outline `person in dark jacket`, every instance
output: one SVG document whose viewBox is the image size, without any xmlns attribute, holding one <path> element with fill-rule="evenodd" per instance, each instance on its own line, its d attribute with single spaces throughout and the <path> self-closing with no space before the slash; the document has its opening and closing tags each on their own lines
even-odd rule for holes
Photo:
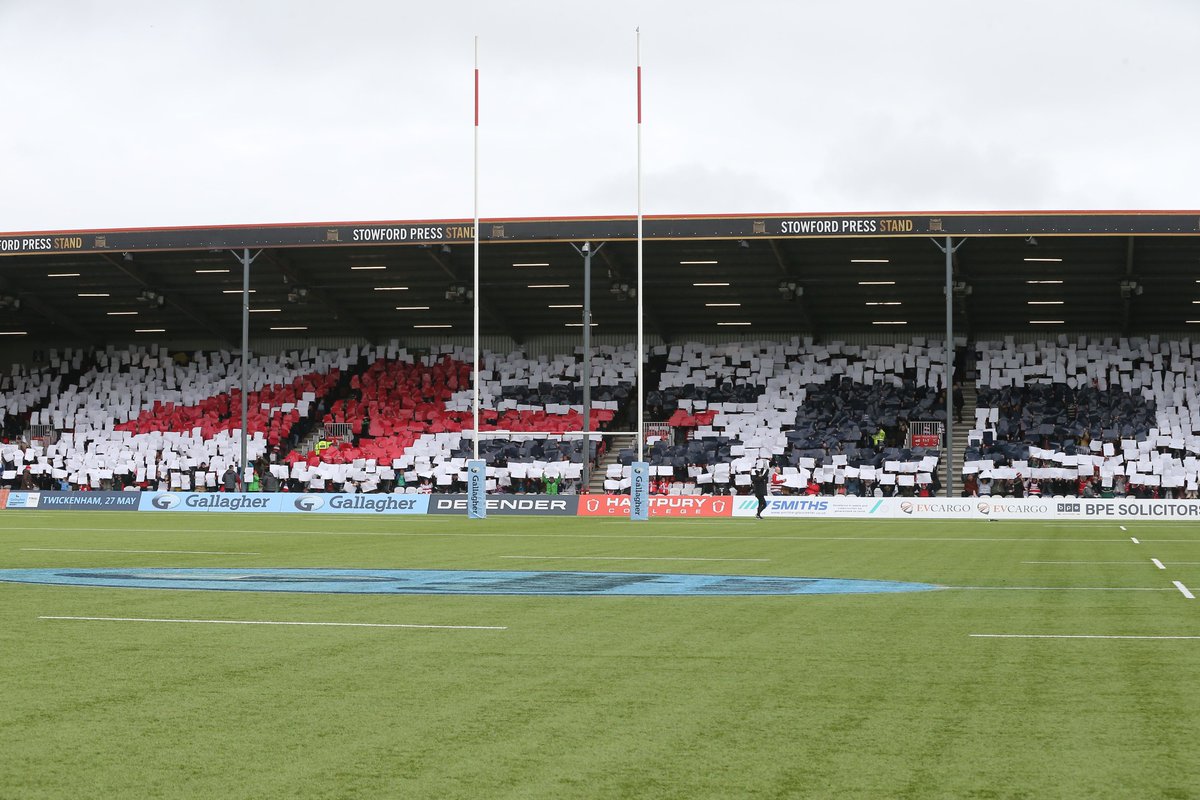
<svg viewBox="0 0 1200 800">
<path fill-rule="evenodd" d="M 756 514 L 756 519 L 762 519 L 762 513 L 767 507 L 767 502 L 766 497 L 768 489 L 767 485 L 769 473 L 767 467 L 756 470 L 751 472 L 751 482 L 753 492 L 758 501 L 758 506 Z"/>
</svg>

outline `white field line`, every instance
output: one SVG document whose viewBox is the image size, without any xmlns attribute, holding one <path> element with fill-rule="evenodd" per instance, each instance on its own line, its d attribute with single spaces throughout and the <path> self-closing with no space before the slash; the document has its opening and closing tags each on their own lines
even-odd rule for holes
<svg viewBox="0 0 1200 800">
<path fill-rule="evenodd" d="M 1046 542 L 1069 543 L 1124 543 L 1124 539 L 1087 539 L 1008 537 L 970 537 L 828 536 L 823 537 L 778 535 L 772 536 L 732 535 L 679 535 L 638 533 L 620 534 L 560 533 L 484 533 L 416 531 L 352 531 L 306 530 L 270 531 L 259 529 L 229 529 L 173 527 L 169 533 L 210 534 L 253 534 L 275 536 L 298 535 L 414 537 L 501 538 L 524 539 L 631 539 L 763 541 L 873 541 L 895 542 L 910 541 L 935 542 Z M 0 526 L 0 531 L 22 530 L 51 533 L 70 532 L 144 533 L 164 534 L 166 530 L 157 528 L 42 527 Z M 1155 540 L 1165 542 L 1187 542 L 1200 544 L 1200 538 L 1175 540 Z"/>
<path fill-rule="evenodd" d="M 1121 526 L 1119 526 L 1122 531 L 1127 531 L 1127 527 L 1123 525 Z"/>
<path fill-rule="evenodd" d="M 1130 537 L 1132 542 L 1136 544 L 1140 544 L 1140 541 L 1135 537 Z"/>
<path fill-rule="evenodd" d="M 1061 586 L 1053 587 L 1021 586 L 962 586 L 949 588 L 954 588 L 974 590 L 1015 590 L 1038 591 L 1145 591 L 1152 592 L 1172 591 L 1171 589 L 1155 587 L 1065 587 Z"/>
<path fill-rule="evenodd" d="M 594 561 L 671 561 L 724 562 L 728 561 L 737 562 L 767 562 L 771 560 L 767 558 L 712 558 L 690 557 L 613 557 L 591 556 L 539 556 L 505 555 L 499 557 L 506 559 L 537 560 L 571 560 Z"/>
<path fill-rule="evenodd" d="M 1160 560 L 1156 558 L 1151 558 L 1152 563 L 1160 570 L 1165 570 L 1166 568 Z"/>
<path fill-rule="evenodd" d="M 109 549 L 79 548 L 19 548 L 23 551 L 52 552 L 87 552 L 120 553 L 167 554 L 194 554 L 217 555 L 262 555 L 258 552 L 212 551 L 157 550 Z"/>
<path fill-rule="evenodd" d="M 1016 639 L 1104 639 L 1127 640 L 1200 640 L 1200 636 L 1140 635 L 1061 635 L 1039 634 L 969 634 L 969 638 Z"/>
<path fill-rule="evenodd" d="M 145 618 L 92 617 L 87 616 L 39 616 L 38 619 L 48 620 L 95 621 L 163 623 L 219 624 L 238 625 L 310 626 L 383 628 L 478 630 L 507 630 L 507 627 L 491 626 L 371 623 L 333 622 L 270 621 L 252 620 L 184 619 Z"/>
<path fill-rule="evenodd" d="M 1173 581 L 1175 587 L 1183 594 L 1185 598 L 1190 599 L 1195 599 L 1193 593 L 1183 584 L 1179 580 Z"/>
<path fill-rule="evenodd" d="M 1063 565 L 1089 565 L 1108 564 L 1131 565 L 1143 565 L 1144 561 L 1137 561 L 1022 561 L 1021 564 Z"/>
</svg>

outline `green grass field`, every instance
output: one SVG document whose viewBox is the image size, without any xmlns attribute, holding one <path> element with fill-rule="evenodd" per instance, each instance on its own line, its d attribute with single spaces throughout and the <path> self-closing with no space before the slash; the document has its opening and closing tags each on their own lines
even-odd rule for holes
<svg viewBox="0 0 1200 800">
<path fill-rule="evenodd" d="M 900 521 L 606 520 L 308 517 L 0 511 L 0 567 L 337 567 L 682 572 L 862 578 L 927 582 L 955 588 L 924 593 L 777 597 L 523 597 L 338 595 L 68 587 L 0 583 L 0 798 L 1200 798 L 1200 639 L 973 638 L 971 634 L 1200 636 L 1200 600 L 1188 600 L 1172 582 L 1200 591 L 1200 529 L 1195 524 Z M 505 627 L 499 630 L 278 626 L 47 620 L 43 616 L 393 623 Z M 219 551 L 254 555 L 114 552 L 130 550 Z"/>
</svg>

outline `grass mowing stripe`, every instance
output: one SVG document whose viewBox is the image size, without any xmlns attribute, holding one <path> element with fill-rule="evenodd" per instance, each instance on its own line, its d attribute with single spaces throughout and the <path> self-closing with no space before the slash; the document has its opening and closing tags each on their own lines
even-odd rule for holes
<svg viewBox="0 0 1200 800">
<path fill-rule="evenodd" d="M 224 624 L 229 625 L 311 626 L 328 627 L 394 628 L 417 629 L 484 630 L 503 631 L 509 628 L 497 626 L 442 625 L 426 624 L 364 623 L 342 622 L 238 620 L 160 618 L 95 617 L 91 616 L 52 616 L 44 615 L 37 618 L 44 620 L 96 621 L 158 623 Z"/>
<path fill-rule="evenodd" d="M 164 554 L 190 554 L 213 555 L 261 555 L 261 552 L 219 551 L 162 550 L 112 549 L 88 548 L 48 548 L 26 547 L 19 550 L 23 551 L 44 552 L 88 552 L 121 553 Z"/>
</svg>

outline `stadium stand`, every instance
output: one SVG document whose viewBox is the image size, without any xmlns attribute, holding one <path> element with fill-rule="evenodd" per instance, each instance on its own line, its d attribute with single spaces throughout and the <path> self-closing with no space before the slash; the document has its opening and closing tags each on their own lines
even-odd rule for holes
<svg viewBox="0 0 1200 800">
<path fill-rule="evenodd" d="M 272 468 L 276 476 L 299 487 L 354 486 L 363 490 L 458 491 L 462 488 L 472 440 L 462 432 L 472 428 L 471 349 L 446 345 L 420 357 L 402 350 L 384 353 L 350 381 L 350 396 L 334 402 L 324 422 L 346 424 L 359 435 L 334 447 L 288 454 L 285 464 Z M 528 491 L 532 486 L 553 491 L 578 491 L 583 459 L 580 437 L 563 436 L 561 432 L 583 430 L 581 354 L 542 356 L 532 360 L 520 351 L 505 354 L 481 353 L 481 431 L 513 435 L 485 437 L 480 444 L 480 456 L 488 465 L 489 491 Z M 634 348 L 598 347 L 592 358 L 590 430 L 603 430 L 630 400 L 636 368 Z M 588 458 L 594 463 L 603 449 L 602 442 L 590 442 Z"/>
<path fill-rule="evenodd" d="M 667 345 L 653 350 L 646 410 L 660 428 L 646 443 L 656 492 L 675 494 L 748 492 L 750 471 L 766 462 L 777 466 L 776 489 L 782 493 L 915 494 L 937 490 L 940 452 L 907 445 L 906 428 L 915 420 L 944 421 L 944 352 L 938 340 L 868 346 L 793 340 Z M 1189 340 L 1065 338 L 1021 344 L 1010 339 L 974 343 L 977 402 L 961 466 L 964 494 L 1195 497 L 1200 483 L 1200 402 L 1194 350 Z M 219 488 L 223 474 L 240 458 L 240 361 L 228 351 L 174 355 L 153 346 L 52 352 L 42 368 L 15 367 L 1 379 L 0 486 L 51 488 Z M 471 449 L 470 349 L 449 344 L 415 355 L 394 343 L 376 348 L 314 349 L 252 358 L 248 366 L 248 454 L 265 480 L 293 490 L 460 491 Z M 578 491 L 584 461 L 597 465 L 606 445 L 597 436 L 584 453 L 581 438 L 554 432 L 582 430 L 581 354 L 530 357 L 517 352 L 482 354 L 481 457 L 487 462 L 489 491 Z M 611 429 L 635 396 L 635 352 L 630 346 L 597 348 L 593 355 L 591 430 Z M 634 450 L 623 447 L 604 474 L 605 491 L 627 492 Z M 320 430 L 337 424 L 351 432 L 317 449 Z"/>
<path fill-rule="evenodd" d="M 2 480 L 14 480 L 13 472 L 28 470 L 42 488 L 215 488 L 219 477 L 240 458 L 241 361 L 226 351 L 173 356 L 154 346 L 50 355 L 48 366 L 21 377 L 19 399 L 15 407 L 6 391 L 6 411 L 27 414 L 18 427 L 50 429 L 52 435 L 24 445 L 9 443 L 2 446 Z M 309 350 L 251 358 L 247 366 L 247 456 L 260 461 L 280 448 L 286 438 L 310 415 L 318 396 L 327 393 L 358 355 L 352 350 L 330 351 Z"/>
<path fill-rule="evenodd" d="M 977 343 L 978 405 L 962 467 L 965 494 L 1119 496 L 1195 498 L 1200 471 L 1200 394 L 1196 381 L 1196 354 L 1189 340 L 1169 341 L 1155 337 L 1089 341 L 1087 337 L 1065 338 L 1018 345 L 1012 340 Z"/>
<path fill-rule="evenodd" d="M 918 338 L 911 343 L 866 347 L 836 342 L 815 345 L 812 340 L 734 342 L 717 346 L 693 343 L 658 349 L 655 355 L 666 358 L 654 388 L 646 396 L 651 415 L 670 424 L 677 440 L 649 442 L 648 459 L 662 491 L 675 494 L 747 492 L 751 471 L 766 461 L 778 466 L 777 488 L 784 492 L 867 494 L 874 492 L 912 494 L 935 490 L 938 452 L 906 447 L 904 433 L 911 419 L 945 420 L 944 406 L 934 406 L 940 390 L 944 390 L 944 373 L 934 368 L 945 359 L 942 344 Z M 606 490 L 625 491 L 634 452 L 622 452 L 620 465 L 609 468 Z"/>
<path fill-rule="evenodd" d="M 178 357 L 152 346 L 123 350 L 52 352 L 48 366 L 33 370 L 17 368 L 3 380 L 6 443 L 0 446 L 0 483 L 16 488 L 33 479 L 36 488 L 219 488 L 223 474 L 240 458 L 240 362 L 227 351 Z M 447 345 L 419 358 L 392 343 L 386 347 L 332 351 L 311 350 L 251 359 L 248 368 L 248 455 L 265 481 L 298 490 L 456 490 L 471 446 L 463 431 L 472 427 L 469 350 Z M 572 355 L 526 359 L 522 353 L 487 354 L 481 430 L 513 433 L 481 441 L 481 454 L 488 462 L 492 490 L 573 490 L 582 473 L 581 439 L 547 432 L 583 430 L 580 360 Z M 602 430 L 631 396 L 635 367 L 633 349 L 605 347 L 593 355 L 591 429 Z M 308 430 L 333 423 L 349 427 L 353 436 L 316 451 L 292 450 Z M 43 427 L 54 434 L 44 440 L 21 442 L 20 436 Z M 604 444 L 591 441 L 588 455 L 594 462 Z"/>
</svg>

